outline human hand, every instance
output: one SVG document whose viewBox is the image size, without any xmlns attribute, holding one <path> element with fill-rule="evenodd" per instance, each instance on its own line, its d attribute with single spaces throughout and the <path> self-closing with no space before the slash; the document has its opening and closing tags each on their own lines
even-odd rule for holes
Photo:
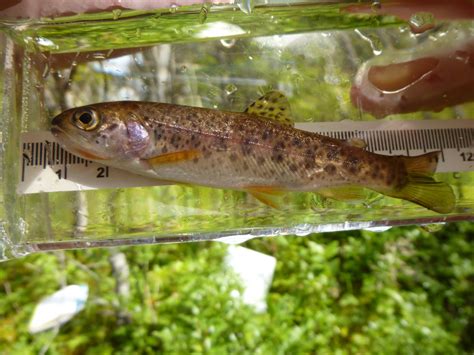
<svg viewBox="0 0 474 355">
<path fill-rule="evenodd" d="M 362 110 L 370 113 L 379 118 L 392 114 L 413 112 L 422 110 L 429 111 L 438 111 L 451 106 L 474 100 L 474 39 L 458 44 L 450 48 L 446 48 L 429 53 L 425 53 L 417 58 L 406 61 L 399 61 L 385 65 L 371 65 L 370 61 L 364 64 L 359 70 L 351 89 L 351 102 Z"/>
<path fill-rule="evenodd" d="M 474 40 L 461 40 L 446 47 L 418 54 L 413 58 L 402 60 L 398 59 L 401 53 L 389 55 L 386 64 L 375 63 L 371 60 L 367 62 L 359 69 L 351 89 L 351 100 L 353 105 L 380 118 L 392 114 L 420 111 L 438 111 L 451 106 L 474 100 Z M 434 27 L 434 22 L 416 27 L 412 16 L 422 12 L 433 15 L 436 20 L 458 20 L 474 18 L 474 6 L 471 1 L 461 0 L 453 0 L 448 7 L 443 0 L 428 0 L 421 2 L 410 0 L 384 1 L 380 7 L 371 7 L 365 4 L 348 6 L 345 10 L 352 13 L 373 12 L 380 14 L 397 16 L 408 21 L 411 31 L 416 34 L 426 31 Z M 390 59 L 397 57 L 397 61 Z"/>
</svg>

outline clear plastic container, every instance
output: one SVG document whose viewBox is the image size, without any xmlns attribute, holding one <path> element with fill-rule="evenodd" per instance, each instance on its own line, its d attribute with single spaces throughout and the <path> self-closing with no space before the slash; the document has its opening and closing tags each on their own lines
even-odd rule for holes
<svg viewBox="0 0 474 355">
<path fill-rule="evenodd" d="M 296 122 L 341 121 L 376 121 L 375 117 L 351 103 L 350 93 L 357 73 L 365 62 L 376 64 L 405 60 L 468 41 L 474 34 L 472 21 L 464 19 L 437 21 L 425 32 L 416 35 L 405 20 L 371 11 L 348 11 L 350 3 L 309 1 L 302 3 L 241 3 L 229 5 L 195 5 L 153 10 L 122 10 L 35 20 L 0 20 L 0 77 L 1 103 L 0 200 L 0 260 L 38 251 L 59 249 L 210 240 L 232 237 L 245 238 L 342 230 L 409 224 L 417 224 L 474 219 L 474 171 L 455 171 L 437 174 L 436 178 L 450 183 L 458 198 L 456 210 L 445 216 L 414 204 L 367 191 L 365 201 L 349 203 L 326 199 L 312 193 L 289 193 L 284 198 L 284 208 L 272 209 L 243 192 L 177 185 L 116 188 L 23 194 L 18 191 L 22 168 L 21 134 L 49 130 L 51 118 L 66 108 L 97 102 L 119 100 L 144 100 L 213 108 L 221 110 L 240 111 L 268 89 L 277 89 L 287 93 Z M 474 118 L 474 103 L 460 102 L 437 112 L 427 111 L 390 115 L 379 121 L 453 120 Z M 459 154 L 472 155 L 472 144 L 464 144 Z"/>
</svg>

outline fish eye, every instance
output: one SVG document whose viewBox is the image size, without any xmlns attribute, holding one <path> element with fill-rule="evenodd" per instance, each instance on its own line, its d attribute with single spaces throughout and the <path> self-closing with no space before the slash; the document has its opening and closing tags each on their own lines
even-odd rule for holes
<svg viewBox="0 0 474 355">
<path fill-rule="evenodd" d="M 99 124 L 99 120 L 97 112 L 91 109 L 82 109 L 77 111 L 76 111 L 73 116 L 73 121 L 76 126 L 81 129 L 88 131 L 95 129 L 98 125 Z"/>
</svg>

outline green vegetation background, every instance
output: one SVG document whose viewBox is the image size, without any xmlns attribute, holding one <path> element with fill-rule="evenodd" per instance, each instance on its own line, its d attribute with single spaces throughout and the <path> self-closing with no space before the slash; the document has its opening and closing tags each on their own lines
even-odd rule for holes
<svg viewBox="0 0 474 355">
<path fill-rule="evenodd" d="M 441 231 L 429 232 L 418 227 L 395 228 L 382 233 L 359 231 L 312 235 L 308 237 L 280 237 L 248 241 L 244 246 L 277 257 L 277 267 L 267 300 L 268 312 L 259 314 L 230 295 L 231 291 L 242 289 L 237 278 L 223 263 L 227 246 L 217 242 L 73 251 L 33 255 L 1 264 L 0 272 L 0 354 L 79 354 L 182 353 L 197 352 L 220 353 L 240 352 L 261 354 L 300 353 L 466 354 L 474 351 L 473 332 L 474 224 L 465 222 L 445 226 Z M 27 333 L 28 323 L 37 302 L 63 285 L 72 284 L 87 284 L 90 288 L 90 296 L 84 310 L 56 334 L 51 331 L 32 336 Z M 127 299 L 118 296 L 109 258 L 120 251 L 125 254 L 130 267 L 130 295 Z"/>
</svg>

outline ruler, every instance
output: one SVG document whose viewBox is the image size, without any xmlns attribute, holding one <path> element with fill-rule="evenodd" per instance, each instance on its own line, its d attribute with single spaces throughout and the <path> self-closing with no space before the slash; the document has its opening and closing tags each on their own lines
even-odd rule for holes
<svg viewBox="0 0 474 355">
<path fill-rule="evenodd" d="M 353 121 L 296 123 L 297 128 L 318 133 L 339 139 L 359 138 L 365 141 L 367 145 L 366 149 L 377 154 L 413 156 L 436 150 L 442 151 L 436 172 L 450 172 L 454 173 L 474 171 L 474 120 L 444 120 L 408 121 Z M 47 131 L 23 133 L 21 138 L 20 177 L 17 192 L 22 194 L 49 192 L 87 190 L 102 188 L 114 188 L 158 185 L 156 180 L 106 166 L 78 157 L 63 149 L 54 139 L 53 135 Z"/>
</svg>

